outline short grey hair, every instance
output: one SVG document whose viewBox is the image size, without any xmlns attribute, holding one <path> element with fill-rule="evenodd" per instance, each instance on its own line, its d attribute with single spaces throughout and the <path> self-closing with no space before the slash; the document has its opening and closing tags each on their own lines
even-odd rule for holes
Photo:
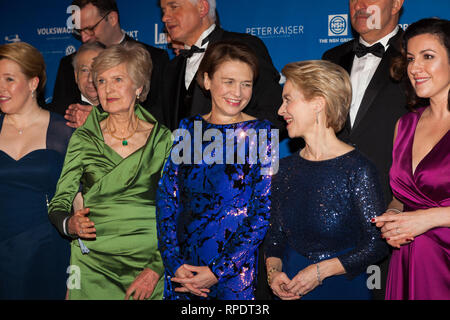
<svg viewBox="0 0 450 320">
<path fill-rule="evenodd" d="M 96 51 L 100 52 L 104 50 L 106 48 L 102 43 L 96 42 L 89 42 L 81 45 L 75 54 L 72 60 L 72 65 L 75 71 L 77 68 L 77 60 L 80 54 L 87 51 Z"/>
<path fill-rule="evenodd" d="M 144 47 L 144 46 L 134 41 L 128 41 L 122 44 L 117 44 L 109 47 L 102 51 L 94 60 L 92 68 L 92 77 L 96 86 L 98 75 L 109 69 L 124 63 L 126 64 L 128 74 L 136 87 L 137 88 L 144 87 L 138 100 L 141 102 L 145 101 L 150 89 L 150 82 L 153 66 L 150 54 Z"/>
<path fill-rule="evenodd" d="M 208 15 L 210 19 L 214 22 L 216 22 L 216 0 L 207 0 L 207 1 L 209 4 L 209 10 Z M 199 1 L 197 0 L 188 0 L 192 3 L 195 4 Z"/>
</svg>

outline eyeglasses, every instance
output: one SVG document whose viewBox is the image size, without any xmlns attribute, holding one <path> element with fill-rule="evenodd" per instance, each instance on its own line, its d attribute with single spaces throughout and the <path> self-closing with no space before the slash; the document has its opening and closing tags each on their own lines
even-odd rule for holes
<svg viewBox="0 0 450 320">
<path fill-rule="evenodd" d="M 93 35 L 95 32 L 95 28 L 108 16 L 110 12 L 108 12 L 94 25 L 90 27 L 86 27 L 82 29 L 78 29 L 74 28 L 73 30 L 76 35 L 81 36 L 82 33 L 85 33 L 89 35 Z"/>
</svg>

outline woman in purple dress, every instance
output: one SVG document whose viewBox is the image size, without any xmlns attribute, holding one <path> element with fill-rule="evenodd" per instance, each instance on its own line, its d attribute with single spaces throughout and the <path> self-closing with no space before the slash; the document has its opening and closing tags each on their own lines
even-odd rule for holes
<svg viewBox="0 0 450 320">
<path fill-rule="evenodd" d="M 449 20 L 431 19 L 423 19 L 411 25 L 404 34 L 403 55 L 404 66 L 411 84 L 411 105 L 416 106 L 416 110 L 405 115 L 397 123 L 394 141 L 393 161 L 390 173 L 390 183 L 395 197 L 383 215 L 372 220 L 382 230 L 382 235 L 394 249 L 390 263 L 387 285 L 386 298 L 391 300 L 408 299 L 450 299 L 450 133 L 450 113 L 449 100 L 450 78 L 450 24 Z M 401 71 L 398 64 L 393 67 L 393 73 Z"/>
</svg>

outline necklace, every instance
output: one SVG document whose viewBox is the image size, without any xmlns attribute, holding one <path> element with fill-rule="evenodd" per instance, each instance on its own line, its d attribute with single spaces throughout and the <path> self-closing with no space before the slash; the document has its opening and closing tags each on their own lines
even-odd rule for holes
<svg viewBox="0 0 450 320">
<path fill-rule="evenodd" d="M 38 110 L 33 111 L 35 116 L 34 115 L 33 120 L 29 121 L 26 125 L 21 128 L 18 128 L 13 120 L 9 118 L 8 115 L 5 115 L 5 120 L 8 118 L 9 125 L 11 125 L 16 131 L 17 129 L 18 134 L 21 135 L 23 134 L 25 128 L 28 128 L 32 126 L 37 122 L 39 122 L 42 117 L 42 113 L 43 109 L 42 108 L 38 106 L 37 109 Z"/>
<path fill-rule="evenodd" d="M 10 121 L 10 125 L 16 130 L 17 130 L 19 135 L 22 135 L 23 133 L 24 128 L 18 128 L 11 122 L 13 121 Z"/>
<path fill-rule="evenodd" d="M 128 139 L 132 137 L 135 133 L 138 127 L 138 119 L 136 119 L 136 125 L 133 131 L 129 136 L 125 137 L 118 137 L 113 134 L 112 131 L 109 126 L 109 117 L 106 121 L 106 127 L 111 136 L 116 139 L 122 141 L 122 145 L 124 146 L 128 146 Z"/>
</svg>

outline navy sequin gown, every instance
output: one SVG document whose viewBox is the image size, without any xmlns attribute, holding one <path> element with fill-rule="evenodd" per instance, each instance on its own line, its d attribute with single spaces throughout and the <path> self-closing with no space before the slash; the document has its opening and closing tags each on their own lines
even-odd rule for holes
<svg viewBox="0 0 450 320">
<path fill-rule="evenodd" d="M 388 253 L 388 248 L 379 231 L 369 220 L 383 213 L 385 209 L 383 198 L 375 167 L 356 150 L 354 150 L 333 159 L 322 161 L 310 161 L 300 157 L 297 153 L 280 160 L 279 174 L 273 177 L 271 223 L 264 245 L 266 257 L 276 257 L 282 259 L 283 270 L 291 280 L 300 271 L 309 265 L 320 261 L 337 257 L 347 271 L 345 275 L 333 276 L 324 280 L 322 284 L 301 298 L 318 300 L 323 299 L 335 300 L 348 299 L 370 299 L 371 295 L 367 285 L 367 267 L 378 262 Z"/>
<path fill-rule="evenodd" d="M 65 125 L 66 121 L 63 117 L 50 112 L 50 122 L 47 130 L 46 149 L 32 151 L 16 161 L 0 149 L 0 299 L 65 299 L 67 271 L 69 264 L 70 250 L 69 241 L 61 237 L 48 219 L 47 204 L 53 197 L 63 163 L 68 142 L 73 130 Z M 2 127 L 4 117 L 0 115 L 0 132 Z"/>
<path fill-rule="evenodd" d="M 278 166 L 272 166 L 278 155 L 272 152 L 273 157 L 272 161 L 260 161 L 261 157 L 249 157 L 249 152 L 245 153 L 245 159 L 238 162 L 237 155 L 243 155 L 241 147 L 245 146 L 245 150 L 256 150 L 248 146 L 258 146 L 258 150 L 270 154 L 272 138 L 270 122 L 257 120 L 248 121 L 227 125 L 216 125 L 207 122 L 199 115 L 181 121 L 179 131 L 183 138 L 176 137 L 170 158 L 166 164 L 157 193 L 157 215 L 159 246 L 166 271 L 165 299 L 197 299 L 194 295 L 174 292 L 177 285 L 169 280 L 183 263 L 198 266 L 208 266 L 220 282 L 210 288 L 208 299 L 239 300 L 253 300 L 256 283 L 257 249 L 262 242 L 269 225 L 271 175 L 269 168 Z M 255 133 L 267 143 L 259 146 L 259 140 L 246 138 Z M 237 140 L 227 136 L 227 131 L 237 133 Z M 185 156 L 183 163 L 174 158 L 179 154 Z M 214 149 L 211 141 L 222 143 Z M 183 142 L 189 147 L 179 152 Z M 264 131 L 268 137 L 264 140 Z M 207 138 L 208 134 L 216 136 Z"/>
</svg>

